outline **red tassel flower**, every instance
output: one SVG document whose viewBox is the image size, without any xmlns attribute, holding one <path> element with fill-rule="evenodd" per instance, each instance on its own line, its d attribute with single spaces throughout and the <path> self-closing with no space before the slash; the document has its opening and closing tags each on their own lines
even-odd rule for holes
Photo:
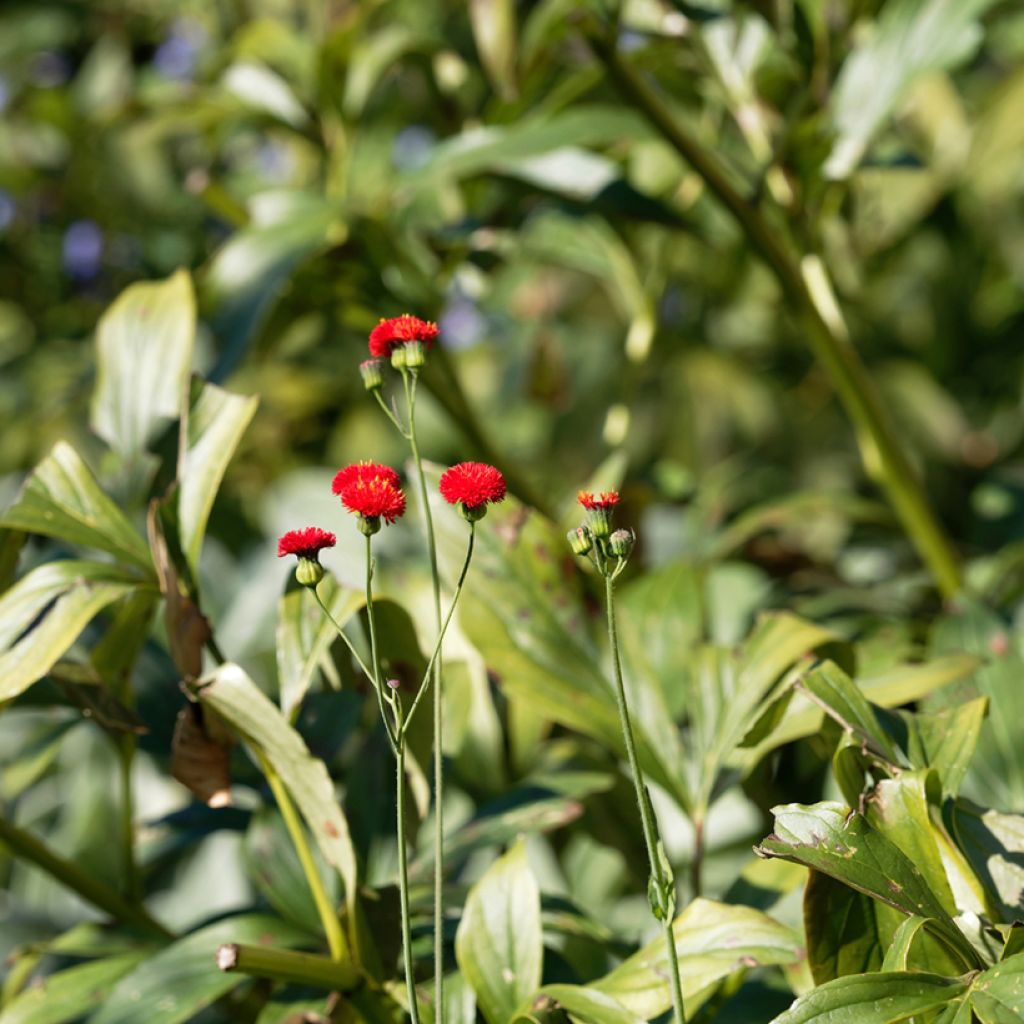
<svg viewBox="0 0 1024 1024">
<path fill-rule="evenodd" d="M 432 346 L 438 335 L 438 328 L 436 323 L 422 320 L 409 314 L 404 314 L 396 318 L 382 319 L 369 335 L 369 350 L 371 355 L 378 358 L 390 356 L 395 348 L 411 342 L 422 342 L 428 350 Z"/>
<path fill-rule="evenodd" d="M 458 505 L 464 517 L 472 523 L 485 515 L 487 505 L 499 502 L 506 496 L 506 483 L 500 471 L 488 464 L 476 462 L 464 462 L 450 468 L 441 476 L 439 487 L 442 497 L 451 504 Z"/>
</svg>

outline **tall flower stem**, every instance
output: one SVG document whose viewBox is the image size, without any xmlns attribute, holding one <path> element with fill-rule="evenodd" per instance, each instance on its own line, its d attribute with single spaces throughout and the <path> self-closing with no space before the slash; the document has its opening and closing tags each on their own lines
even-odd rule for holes
<svg viewBox="0 0 1024 1024">
<path fill-rule="evenodd" d="M 413 968 L 411 944 L 411 928 L 408 891 L 407 841 L 405 823 L 405 740 L 402 729 L 401 701 L 395 697 L 389 699 L 395 717 L 394 726 L 384 713 L 384 722 L 396 761 L 396 833 L 399 863 L 399 879 L 403 957 L 409 1004 L 409 1012 L 413 1024 L 419 1024 L 419 1012 Z M 370 636 L 373 677 L 379 701 L 384 701 L 383 686 L 372 593 L 373 561 L 371 536 L 366 535 L 366 605 Z"/>
<path fill-rule="evenodd" d="M 268 759 L 258 748 L 254 748 L 260 766 L 275 799 L 301 866 L 322 923 L 332 960 L 339 962 L 349 959 L 349 950 L 337 912 L 324 888 L 323 881 L 312 854 L 306 833 L 284 784 Z"/>
<path fill-rule="evenodd" d="M 605 572 L 607 623 L 616 687 L 616 699 L 625 746 L 633 780 L 650 870 L 649 895 L 653 912 L 663 923 L 669 963 L 675 1024 L 685 1024 L 684 1005 L 673 928 L 675 900 L 675 883 L 662 851 L 656 823 L 637 755 L 621 669 L 614 606 L 614 579 L 618 572 Z"/>
<path fill-rule="evenodd" d="M 140 903 L 143 895 L 142 881 L 135 853 L 134 806 L 132 787 L 132 771 L 136 747 L 136 737 L 131 734 L 122 734 L 117 740 L 121 787 L 120 822 L 123 853 L 124 883 L 127 897 L 133 903 Z"/>
<path fill-rule="evenodd" d="M 439 652 L 433 663 L 433 767 L 434 789 L 434 945 L 435 1017 L 437 1024 L 444 1024 L 443 978 L 444 974 L 443 929 L 444 919 L 443 896 L 444 867 L 443 862 L 443 808 L 444 804 L 442 659 Z M 426 481 L 417 439 L 415 415 L 416 387 L 419 375 L 403 369 L 402 376 L 408 412 L 408 437 L 415 465 L 423 514 L 432 583 L 436 630 L 439 640 L 442 635 L 442 621 L 440 585 L 434 528 Z"/>
</svg>

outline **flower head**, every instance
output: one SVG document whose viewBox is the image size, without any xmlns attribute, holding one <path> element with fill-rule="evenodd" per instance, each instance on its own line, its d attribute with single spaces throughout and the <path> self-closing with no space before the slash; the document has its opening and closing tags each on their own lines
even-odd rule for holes
<svg viewBox="0 0 1024 1024">
<path fill-rule="evenodd" d="M 611 510 L 619 504 L 620 496 L 617 491 L 602 492 L 596 497 L 593 492 L 579 490 L 577 499 L 580 505 L 588 511 L 599 509 Z"/>
<path fill-rule="evenodd" d="M 304 529 L 289 531 L 278 539 L 278 556 L 295 555 L 299 558 L 295 574 L 298 582 L 305 587 L 315 587 L 323 577 L 324 571 L 319 561 L 319 552 L 324 548 L 334 547 L 336 540 L 335 534 L 316 527 L 308 527 Z"/>
<path fill-rule="evenodd" d="M 383 385 L 383 374 L 384 362 L 380 359 L 375 358 L 362 361 L 359 366 L 360 373 L 364 386 L 365 390 L 372 392 L 380 389 Z"/>
<path fill-rule="evenodd" d="M 373 357 L 389 357 L 396 346 L 402 346 L 410 342 L 423 342 L 429 350 L 438 335 L 438 329 L 436 323 L 422 320 L 409 314 L 404 314 L 396 318 L 382 319 L 369 335 L 369 351 Z"/>
<path fill-rule="evenodd" d="M 283 557 L 289 555 L 296 555 L 301 558 L 312 559 L 318 559 L 319 553 L 322 549 L 335 546 L 336 542 L 335 534 L 316 527 L 309 527 L 299 530 L 288 531 L 278 539 L 278 557 Z"/>
<path fill-rule="evenodd" d="M 347 466 L 338 471 L 332 482 L 332 492 L 336 495 L 341 496 L 344 490 L 353 483 L 362 480 L 382 479 L 395 488 L 400 488 L 400 479 L 398 473 L 389 466 L 368 461 L 363 461 Z"/>
<path fill-rule="evenodd" d="M 342 489 L 340 494 L 343 505 L 348 511 L 358 514 L 362 520 L 372 521 L 383 518 L 389 525 L 404 514 L 406 506 L 405 493 L 390 480 L 382 476 L 357 478 Z"/>
<path fill-rule="evenodd" d="M 463 462 L 448 469 L 441 477 L 439 486 L 440 492 L 447 502 L 454 504 L 461 503 L 471 509 L 486 503 L 495 503 L 502 500 L 506 493 L 506 483 L 500 471 L 488 464 L 476 462 Z"/>
</svg>

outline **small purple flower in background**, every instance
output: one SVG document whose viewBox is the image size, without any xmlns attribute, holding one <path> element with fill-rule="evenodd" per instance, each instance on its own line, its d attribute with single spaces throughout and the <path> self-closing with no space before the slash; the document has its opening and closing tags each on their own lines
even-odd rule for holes
<svg viewBox="0 0 1024 1024">
<path fill-rule="evenodd" d="M 159 74 L 166 78 L 178 81 L 191 81 L 194 77 L 199 58 L 207 40 L 207 35 L 202 25 L 193 18 L 179 18 L 173 22 L 167 36 L 157 49 L 153 58 L 153 64 Z"/>
<path fill-rule="evenodd" d="M 444 310 L 439 320 L 440 334 L 444 347 L 453 350 L 459 350 L 471 348 L 482 340 L 487 330 L 487 320 L 472 300 L 463 296 L 452 299 Z"/>
<path fill-rule="evenodd" d="M 44 51 L 34 57 L 31 68 L 31 77 L 34 84 L 41 88 L 53 88 L 64 84 L 71 77 L 72 66 L 68 57 L 61 53 L 54 51 Z"/>
<path fill-rule="evenodd" d="M 267 140 L 260 145 L 256 153 L 256 164 L 263 178 L 272 183 L 283 184 L 290 180 L 295 171 L 295 162 L 294 155 L 290 147 L 278 141 L 272 140 Z"/>
<path fill-rule="evenodd" d="M 436 141 L 436 136 L 430 128 L 422 125 L 414 125 L 405 128 L 396 135 L 392 149 L 392 164 L 396 169 L 406 171 L 419 169 L 428 162 Z"/>
<path fill-rule="evenodd" d="M 103 233 L 97 224 L 90 220 L 80 220 L 72 223 L 65 232 L 62 247 L 62 261 L 65 271 L 73 280 L 85 282 L 93 279 L 99 271 L 103 249 Z"/>
<path fill-rule="evenodd" d="M 7 191 L 0 189 L 0 232 L 5 231 L 13 221 L 16 211 L 16 205 L 12 196 Z"/>
</svg>

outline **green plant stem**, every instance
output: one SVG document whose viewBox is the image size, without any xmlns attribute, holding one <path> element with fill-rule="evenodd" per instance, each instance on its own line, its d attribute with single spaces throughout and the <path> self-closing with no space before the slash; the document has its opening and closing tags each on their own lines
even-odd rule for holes
<svg viewBox="0 0 1024 1024">
<path fill-rule="evenodd" d="M 374 395 L 379 405 L 389 420 L 406 440 L 409 440 L 410 434 L 403 426 L 395 414 L 384 399 L 380 389 L 374 389 Z"/>
<path fill-rule="evenodd" d="M 724 167 L 675 118 L 652 87 L 618 51 L 614 38 L 607 31 L 589 26 L 586 37 L 621 93 L 644 115 L 700 177 L 738 223 L 752 245 L 774 273 L 785 296 L 803 316 L 808 329 L 807 340 L 816 359 L 828 375 L 856 429 L 862 457 L 867 473 L 882 485 L 911 540 L 945 596 L 955 596 L 962 583 L 957 554 L 933 512 L 920 482 L 902 449 L 874 383 L 849 339 L 822 262 L 811 254 L 798 261 L 785 244 L 780 231 L 733 184 Z"/>
<path fill-rule="evenodd" d="M 403 735 L 407 730 L 418 706 L 430 684 L 436 659 L 439 657 L 444 637 L 452 618 L 461 593 L 473 554 L 475 538 L 475 523 L 470 523 L 470 532 L 466 555 L 453 598 L 439 634 L 416 696 L 405 718 L 401 731 Z"/>
<path fill-rule="evenodd" d="M 399 880 L 403 958 L 412 1024 L 420 1024 L 412 959 L 406 831 L 405 825 L 405 740 L 403 733 L 400 701 L 396 697 L 391 702 L 395 715 L 395 727 L 389 722 L 383 704 L 383 686 L 373 604 L 372 584 L 373 566 L 371 536 L 366 536 L 366 602 L 371 644 L 371 664 L 382 715 L 396 761 L 396 834 L 399 862 Z"/>
<path fill-rule="evenodd" d="M 120 820 L 125 891 L 130 902 L 137 905 L 141 902 L 143 894 L 142 881 L 135 855 L 134 806 L 132 787 L 132 770 L 136 746 L 136 737 L 131 734 L 124 734 L 117 738 L 121 787 Z"/>
<path fill-rule="evenodd" d="M 16 826 L 4 816 L 0 815 L 0 840 L 16 855 L 30 861 L 101 910 L 125 924 L 166 939 L 174 939 L 174 934 L 157 921 L 141 906 L 132 904 L 112 887 L 88 874 L 72 862 L 58 855 L 36 837 Z"/>
<path fill-rule="evenodd" d="M 607 623 L 616 688 L 616 699 L 625 746 L 633 780 L 652 880 L 660 887 L 675 886 L 674 879 L 665 877 L 659 854 L 659 842 L 652 808 L 650 804 L 637 754 L 622 676 L 614 608 L 614 575 L 605 575 Z M 673 930 L 673 914 L 665 914 L 663 924 L 669 962 L 673 1004 L 676 1024 L 686 1024 L 678 961 Z"/>
<path fill-rule="evenodd" d="M 444 829 L 443 820 L 444 796 L 442 660 L 439 649 L 433 664 L 433 699 L 434 848 L 434 945 L 435 1017 L 437 1024 L 444 1024 L 445 1009 L 443 996 L 444 974 L 443 927 L 444 919 L 443 894 L 444 871 L 443 854 Z M 426 481 L 417 439 L 415 419 L 416 387 L 419 374 L 403 371 L 402 375 L 408 411 L 408 437 L 416 469 L 423 513 L 432 582 L 436 629 L 439 639 L 442 634 L 442 620 L 440 586 L 434 529 Z"/>
<path fill-rule="evenodd" d="M 337 912 L 324 888 L 323 881 L 312 854 L 305 830 L 288 793 L 276 770 L 262 751 L 254 747 L 261 768 L 276 801 L 307 882 L 323 926 L 332 960 L 340 962 L 349 958 L 349 948 Z"/>
<path fill-rule="evenodd" d="M 319 594 L 317 589 L 313 586 L 312 591 L 321 609 L 334 626 L 340 639 L 344 642 L 352 656 L 371 684 L 377 685 L 373 673 L 363 660 L 350 639 L 335 618 Z"/>
<path fill-rule="evenodd" d="M 318 955 L 252 945 L 231 943 L 223 945 L 216 952 L 216 962 L 220 970 L 227 972 L 235 971 L 247 975 L 335 991 L 352 989 L 363 983 L 359 971 L 351 959 L 341 962 Z"/>
</svg>

